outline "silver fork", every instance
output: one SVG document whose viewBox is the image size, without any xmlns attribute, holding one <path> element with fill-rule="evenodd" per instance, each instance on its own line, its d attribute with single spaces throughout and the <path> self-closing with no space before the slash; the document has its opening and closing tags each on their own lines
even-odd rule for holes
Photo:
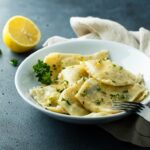
<svg viewBox="0 0 150 150">
<path fill-rule="evenodd" d="M 149 122 L 150 122 L 150 108 L 147 106 L 141 103 L 135 102 L 126 102 L 114 101 L 113 104 L 113 109 L 121 110 L 125 111 L 129 113 L 135 113 L 139 115 Z"/>
</svg>

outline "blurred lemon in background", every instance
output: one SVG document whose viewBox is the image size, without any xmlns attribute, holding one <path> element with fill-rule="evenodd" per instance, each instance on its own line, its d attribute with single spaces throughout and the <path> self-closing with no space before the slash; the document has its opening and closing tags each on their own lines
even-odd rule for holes
<svg viewBox="0 0 150 150">
<path fill-rule="evenodd" d="M 40 41 L 41 35 L 40 31 L 36 24 L 34 22 L 27 18 L 22 16 L 15 16 L 11 18 L 10 18 L 5 25 L 3 31 L 3 40 L 7 47 L 11 49 L 13 52 L 20 53 L 26 52 L 34 48 L 38 43 Z"/>
</svg>

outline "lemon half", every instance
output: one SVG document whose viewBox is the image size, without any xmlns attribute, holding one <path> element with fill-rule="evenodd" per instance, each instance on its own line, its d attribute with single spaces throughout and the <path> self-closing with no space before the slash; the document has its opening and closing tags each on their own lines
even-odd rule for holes
<svg viewBox="0 0 150 150">
<path fill-rule="evenodd" d="M 3 40 L 6 45 L 14 52 L 21 53 L 26 52 L 32 49 L 37 45 L 40 40 L 41 36 L 41 33 L 39 29 L 35 23 L 29 19 L 23 16 L 15 16 L 9 19 L 4 27 L 3 32 Z"/>
</svg>

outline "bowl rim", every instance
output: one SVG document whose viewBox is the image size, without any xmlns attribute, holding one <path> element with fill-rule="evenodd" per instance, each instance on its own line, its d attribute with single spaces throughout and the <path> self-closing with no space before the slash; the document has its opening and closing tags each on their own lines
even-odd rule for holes
<svg viewBox="0 0 150 150">
<path fill-rule="evenodd" d="M 18 77 L 20 72 L 22 69 L 25 63 L 31 59 L 33 57 L 39 53 L 50 48 L 52 48 L 56 46 L 67 45 L 65 44 L 80 42 L 101 42 L 111 44 L 117 44 L 119 46 L 123 46 L 127 48 L 129 48 L 141 54 L 142 55 L 146 56 L 148 59 L 148 56 L 147 56 L 139 50 L 133 47 L 129 46 L 128 45 L 117 42 L 105 40 L 91 39 L 69 39 L 71 40 L 61 42 L 59 43 L 55 43 L 51 45 L 40 49 L 36 51 L 31 54 L 26 58 L 25 58 L 19 66 L 16 72 L 14 82 L 15 82 L 15 86 L 17 90 L 17 91 L 23 100 L 29 104 L 33 107 L 47 114 L 49 114 L 49 116 L 56 117 L 54 118 L 59 117 L 67 119 L 71 119 L 86 120 L 103 120 L 107 119 L 118 118 L 123 116 L 127 116 L 129 114 L 126 112 L 122 112 L 114 114 L 113 114 L 106 116 L 93 117 L 79 116 L 73 116 L 64 114 L 56 113 L 58 112 L 53 112 L 49 110 L 46 109 L 40 105 L 35 101 L 38 104 L 36 104 L 31 101 L 25 96 L 24 95 L 21 90 L 18 83 L 19 83 Z M 148 102 L 144 102 L 144 104 L 147 104 L 150 100 L 146 101 Z"/>
</svg>

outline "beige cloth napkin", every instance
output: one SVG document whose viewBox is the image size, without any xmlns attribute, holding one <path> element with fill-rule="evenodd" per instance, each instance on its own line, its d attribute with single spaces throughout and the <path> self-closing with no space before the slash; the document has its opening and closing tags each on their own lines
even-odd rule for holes
<svg viewBox="0 0 150 150">
<path fill-rule="evenodd" d="M 98 39 L 109 40 L 127 44 L 128 45 L 132 46 L 142 51 L 147 55 L 150 56 L 150 31 L 144 28 L 140 28 L 139 31 L 129 31 L 124 27 L 118 23 L 110 20 L 103 19 L 92 17 L 71 17 L 70 22 L 71 26 L 74 31 L 79 39 Z M 99 126 L 104 129 L 118 139 L 128 142 L 133 143 L 133 144 L 145 147 L 150 147 L 150 123 L 149 123 L 140 117 L 136 116 L 133 115 L 117 121 L 103 125 Z M 55 43 L 62 42 L 69 40 L 63 37 L 57 36 L 55 36 L 50 38 L 45 42 L 43 46 L 47 46 L 51 45 Z"/>
</svg>

